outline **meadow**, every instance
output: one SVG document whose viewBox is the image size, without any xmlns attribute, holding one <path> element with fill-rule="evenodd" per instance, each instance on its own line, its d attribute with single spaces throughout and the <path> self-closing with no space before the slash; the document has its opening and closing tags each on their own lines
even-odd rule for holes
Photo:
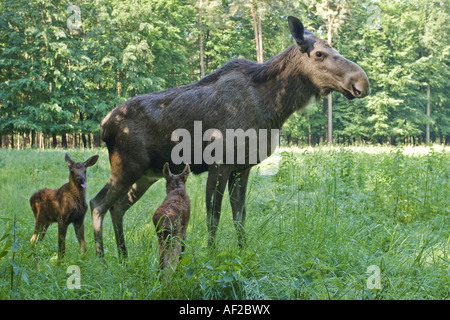
<svg viewBox="0 0 450 320">
<path fill-rule="evenodd" d="M 191 200 L 191 218 L 187 234 L 186 249 L 174 278 L 166 280 L 159 278 L 157 244 L 152 215 L 165 197 L 164 180 L 159 180 L 125 216 L 124 227 L 129 258 L 121 263 L 118 259 L 114 234 L 109 213 L 104 221 L 105 259 L 95 257 L 91 214 L 89 209 L 85 220 L 85 234 L 88 250 L 85 257 L 81 258 L 73 227 L 69 228 L 66 241 L 66 257 L 57 262 L 57 224 L 51 226 L 45 239 L 32 251 L 29 241 L 34 229 L 34 217 L 29 205 L 29 196 L 40 188 L 58 188 L 68 180 L 68 171 L 63 156 L 67 151 L 75 161 L 83 161 L 95 154 L 101 155 L 98 163 L 87 171 L 87 201 L 101 189 L 110 174 L 106 149 L 74 150 L 14 150 L 0 149 L 0 299 L 213 299 L 321 299 L 355 300 L 368 299 L 435 300 L 450 299 L 450 190 L 449 186 L 450 150 L 442 147 L 391 147 L 387 146 L 336 147 L 282 148 L 276 174 L 263 175 L 264 166 L 252 168 L 247 197 L 247 245 L 242 249 L 238 247 L 227 193 L 224 198 L 222 214 L 215 249 L 207 248 L 206 216 L 204 199 L 206 175 L 190 176 L 186 187 Z M 72 288 L 68 283 L 68 266 L 77 266 L 80 271 L 80 288 Z"/>
</svg>

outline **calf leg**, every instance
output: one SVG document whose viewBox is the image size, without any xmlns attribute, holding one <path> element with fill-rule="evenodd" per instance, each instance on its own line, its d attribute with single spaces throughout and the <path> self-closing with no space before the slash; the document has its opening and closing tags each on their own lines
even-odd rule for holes
<svg viewBox="0 0 450 320">
<path fill-rule="evenodd" d="M 68 224 L 66 223 L 68 222 L 63 219 L 62 218 L 59 222 L 58 220 L 58 259 L 62 259 L 65 253 L 65 241 L 67 230 Z"/>
<path fill-rule="evenodd" d="M 80 247 L 81 255 L 84 256 L 86 252 L 86 246 L 84 236 L 84 222 L 80 222 L 82 223 L 74 223 L 74 228 Z"/>
<path fill-rule="evenodd" d="M 44 224 L 41 231 L 40 232 L 38 237 L 38 241 L 42 241 L 43 240 L 45 236 L 49 226 L 50 226 L 50 223 L 44 223 Z"/>
<path fill-rule="evenodd" d="M 160 235 L 159 239 L 160 267 L 161 271 L 163 272 L 163 276 L 170 277 L 176 269 L 177 267 L 182 250 L 182 246 L 180 242 L 180 238 L 176 235 L 171 233 L 164 230 Z"/>
<path fill-rule="evenodd" d="M 229 166 L 217 165 L 210 165 L 209 170 L 206 188 L 206 203 L 207 219 L 206 219 L 209 236 L 208 243 L 209 247 L 214 245 L 214 240 L 217 229 L 219 223 L 221 211 L 221 207 L 223 195 L 226 185 L 228 179 L 231 171 Z"/>
<path fill-rule="evenodd" d="M 157 228 L 158 248 L 158 250 L 160 258 L 159 266 L 160 270 L 164 270 L 167 266 L 168 258 L 168 251 L 169 247 L 168 243 L 170 240 L 170 232 L 166 231 L 167 230 Z"/>
<path fill-rule="evenodd" d="M 51 223 L 44 222 L 39 219 L 39 215 L 36 215 L 35 224 L 35 230 L 30 240 L 30 243 L 33 244 L 37 241 L 42 241 L 50 224 Z"/>
<path fill-rule="evenodd" d="M 41 237 L 40 234 L 42 232 L 44 225 L 44 223 L 40 221 L 39 217 L 40 217 L 39 213 L 40 209 L 39 204 L 35 202 L 32 200 L 30 200 L 30 204 L 35 217 L 35 230 L 30 240 L 30 242 L 32 245 L 38 240 L 38 236 Z"/>
<path fill-rule="evenodd" d="M 238 243 L 241 248 L 245 245 L 246 238 L 245 233 L 244 224 L 246 213 L 245 204 L 245 200 L 249 174 L 251 167 L 242 171 L 236 172 L 232 172 L 230 176 L 228 184 L 230 200 L 233 216 L 233 222 L 237 232 L 238 239 Z"/>
</svg>

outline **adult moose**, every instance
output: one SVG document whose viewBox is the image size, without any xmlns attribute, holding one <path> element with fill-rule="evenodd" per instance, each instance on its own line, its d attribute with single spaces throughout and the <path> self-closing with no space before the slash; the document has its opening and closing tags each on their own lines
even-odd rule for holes
<svg viewBox="0 0 450 320">
<path fill-rule="evenodd" d="M 294 111 L 304 108 L 312 98 L 318 99 L 336 90 L 349 99 L 362 98 L 369 94 L 369 82 L 366 74 L 358 65 L 346 59 L 324 41 L 304 29 L 302 22 L 294 17 L 288 17 L 288 22 L 295 44 L 280 54 L 261 64 L 242 59 L 234 59 L 216 71 L 192 84 L 134 97 L 112 110 L 101 122 L 101 135 L 108 148 L 111 167 L 111 174 L 106 184 L 90 202 L 97 254 L 103 257 L 102 222 L 107 210 L 111 213 L 119 255 L 127 257 L 123 229 L 123 215 L 146 191 L 160 177 L 165 161 L 180 172 L 185 164 L 175 166 L 171 158 L 171 151 L 176 143 L 170 139 L 173 131 L 181 127 L 193 133 L 194 121 L 201 121 L 203 130 L 214 128 L 224 133 L 228 129 L 256 129 L 278 130 Z M 195 174 L 208 171 L 206 190 L 206 207 L 209 242 L 212 246 L 219 221 L 223 194 L 228 181 L 229 192 L 234 224 L 236 228 L 240 245 L 245 243 L 245 231 L 243 225 L 246 214 L 245 201 L 247 182 L 252 164 L 202 164 L 190 163 L 191 171 Z M 203 141 L 203 148 L 208 144 Z"/>
</svg>

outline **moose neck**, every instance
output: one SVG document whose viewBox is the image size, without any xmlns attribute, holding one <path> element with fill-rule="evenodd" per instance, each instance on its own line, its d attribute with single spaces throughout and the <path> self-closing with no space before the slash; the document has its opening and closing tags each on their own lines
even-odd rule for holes
<svg viewBox="0 0 450 320">
<path fill-rule="evenodd" d="M 303 109 L 313 97 L 319 97 L 319 90 L 305 74 L 303 70 L 305 62 L 301 52 L 298 47 L 295 45 L 269 60 L 261 66 L 261 70 L 256 77 L 256 81 L 261 81 L 265 95 L 265 102 L 266 114 L 268 114 L 274 128 L 280 128 L 287 119 L 297 110 Z"/>
<path fill-rule="evenodd" d="M 166 185 L 166 192 L 167 194 L 172 193 L 185 193 L 185 187 L 181 185 L 179 185 L 175 187 L 167 187 Z"/>
<path fill-rule="evenodd" d="M 73 194 L 77 194 L 84 195 L 87 189 L 79 187 L 77 183 L 74 180 L 70 179 L 69 182 L 69 187 L 72 193 Z"/>
</svg>

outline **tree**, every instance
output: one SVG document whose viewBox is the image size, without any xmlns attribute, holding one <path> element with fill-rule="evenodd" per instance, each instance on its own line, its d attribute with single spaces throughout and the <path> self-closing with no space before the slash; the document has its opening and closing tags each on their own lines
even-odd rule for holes
<svg viewBox="0 0 450 320">
<path fill-rule="evenodd" d="M 312 1 L 308 1 L 309 7 L 315 14 L 321 18 L 327 30 L 327 41 L 330 46 L 332 45 L 332 39 L 333 33 L 338 30 L 343 21 L 344 10 L 343 0 L 333 1 L 328 0 L 324 0 L 318 1 L 314 0 Z M 331 144 L 333 143 L 333 120 L 333 111 L 332 96 L 331 92 L 328 96 L 328 143 Z"/>
</svg>

